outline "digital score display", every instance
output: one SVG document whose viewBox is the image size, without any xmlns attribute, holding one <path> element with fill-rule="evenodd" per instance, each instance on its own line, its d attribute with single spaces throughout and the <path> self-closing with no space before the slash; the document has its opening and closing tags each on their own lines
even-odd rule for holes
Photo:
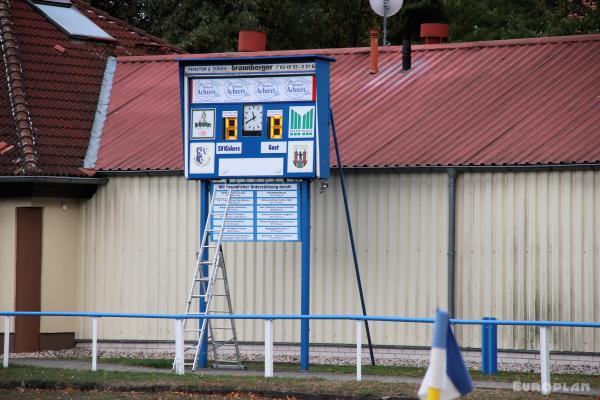
<svg viewBox="0 0 600 400">
<path fill-rule="evenodd" d="M 330 105 L 329 82 L 329 63 L 334 60 L 323 56 L 304 56 L 219 59 L 180 59 L 181 105 L 185 160 L 185 177 L 191 179 L 276 178 L 298 178 L 309 179 L 329 177 L 329 121 Z"/>
</svg>

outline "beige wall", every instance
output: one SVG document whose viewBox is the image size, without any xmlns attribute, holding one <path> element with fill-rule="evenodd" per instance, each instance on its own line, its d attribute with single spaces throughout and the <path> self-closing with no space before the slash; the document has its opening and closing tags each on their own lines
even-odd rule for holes
<svg viewBox="0 0 600 400">
<path fill-rule="evenodd" d="M 71 199 L 53 199 L 38 198 L 34 199 L 0 199 L 0 269 L 0 310 L 14 310 L 15 304 L 15 257 L 16 207 L 43 207 L 42 258 L 42 284 L 41 299 L 42 311 L 68 311 L 75 310 L 76 294 L 76 279 L 79 262 L 79 251 L 80 247 L 79 232 L 79 202 Z M 41 320 L 41 332 L 45 333 L 62 332 L 74 332 L 76 324 L 75 320 L 67 318 L 46 317 Z"/>
</svg>

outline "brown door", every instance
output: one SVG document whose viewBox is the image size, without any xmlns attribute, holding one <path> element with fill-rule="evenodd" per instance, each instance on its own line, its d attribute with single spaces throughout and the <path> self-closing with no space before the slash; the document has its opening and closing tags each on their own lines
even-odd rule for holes
<svg viewBox="0 0 600 400">
<path fill-rule="evenodd" d="M 16 294 L 15 307 L 16 311 L 41 311 L 41 266 L 42 244 L 42 208 L 36 207 L 17 207 L 16 212 Z M 31 352 L 40 350 L 40 317 L 21 316 L 15 318 L 15 342 L 14 346 L 15 352 Z"/>
</svg>

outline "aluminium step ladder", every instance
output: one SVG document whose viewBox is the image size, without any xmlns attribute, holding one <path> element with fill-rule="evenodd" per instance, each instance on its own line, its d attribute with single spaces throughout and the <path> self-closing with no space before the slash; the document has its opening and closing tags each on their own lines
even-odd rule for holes
<svg viewBox="0 0 600 400">
<path fill-rule="evenodd" d="M 211 199 L 200 249 L 196 256 L 195 269 L 185 311 L 185 315 L 233 314 L 232 306 L 221 240 L 224 231 L 233 194 L 232 187 L 224 190 L 215 190 Z M 194 333 L 196 344 L 184 347 L 184 360 L 186 354 L 193 353 L 193 358 L 191 362 L 184 362 L 184 366 L 191 366 L 195 372 L 201 352 L 201 346 L 206 334 L 208 339 L 208 346 L 206 350 L 213 354 L 213 368 L 223 368 L 244 369 L 241 361 L 234 319 L 218 319 L 218 320 L 198 318 L 199 319 L 185 319 L 183 323 L 184 334 Z M 211 226 L 212 216 L 222 214 L 222 219 L 219 227 Z M 203 312 L 199 307 L 202 301 L 205 305 Z M 209 242 L 212 233 L 214 242 Z"/>
</svg>

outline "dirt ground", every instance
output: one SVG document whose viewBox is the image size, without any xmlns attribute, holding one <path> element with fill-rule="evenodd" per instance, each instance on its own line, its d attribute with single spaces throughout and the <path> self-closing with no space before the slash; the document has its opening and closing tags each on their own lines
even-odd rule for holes
<svg viewBox="0 0 600 400">
<path fill-rule="evenodd" d="M 84 392 L 70 389 L 66 390 L 37 390 L 20 389 L 16 390 L 0 390 L 0 399 L 21 400 L 86 400 L 90 399 L 97 400 L 183 400 L 193 399 L 196 400 L 202 399 L 211 400 L 260 400 L 266 398 L 256 395 L 246 395 L 238 393 L 233 393 L 226 395 L 202 395 L 178 392 L 151 393 L 129 392 L 89 391 Z"/>
<path fill-rule="evenodd" d="M 20 388 L 13 390 L 0 390 L 0 399 L 21 400 L 123 400 L 196 400 L 202 399 L 211 400 L 260 400 L 268 398 L 254 394 L 247 394 L 234 392 L 222 395 L 210 395 L 179 392 L 176 391 L 172 392 L 150 393 L 137 392 L 91 391 L 81 391 L 73 389 L 55 390 L 47 390 L 25 389 Z M 555 394 L 551 396 L 543 396 L 536 394 L 527 394 L 496 390 L 478 390 L 468 396 L 467 399 L 491 399 L 509 400 L 518 399 L 587 399 L 585 398 L 593 399 L 593 397 L 570 396 Z M 270 399 L 276 399 L 293 400 L 297 398 L 293 397 L 267 397 Z"/>
</svg>

